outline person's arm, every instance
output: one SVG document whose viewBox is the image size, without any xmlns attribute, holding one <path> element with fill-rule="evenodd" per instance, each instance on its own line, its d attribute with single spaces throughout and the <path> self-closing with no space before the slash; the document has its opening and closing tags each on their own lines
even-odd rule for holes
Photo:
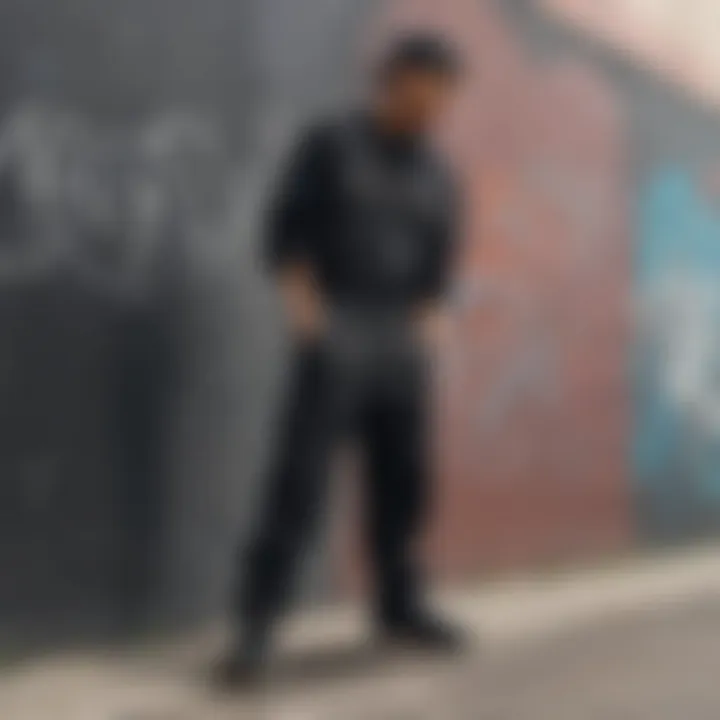
<svg viewBox="0 0 720 720">
<path fill-rule="evenodd" d="M 420 330 L 425 340 L 433 346 L 441 342 L 447 331 L 449 321 L 448 298 L 461 232 L 461 219 L 462 211 L 460 193 L 449 177 L 445 182 L 440 212 L 427 228 L 428 253 L 419 290 L 416 315 Z"/>
<path fill-rule="evenodd" d="M 324 130 L 315 129 L 302 136 L 290 155 L 289 161 L 278 182 L 270 204 L 266 222 L 264 253 L 266 264 L 277 280 L 287 318 L 293 331 L 302 337 L 313 337 L 321 332 L 324 320 L 323 305 L 315 280 L 315 262 L 318 232 L 323 220 L 326 196 L 324 189 L 328 171 L 328 142 Z"/>
</svg>

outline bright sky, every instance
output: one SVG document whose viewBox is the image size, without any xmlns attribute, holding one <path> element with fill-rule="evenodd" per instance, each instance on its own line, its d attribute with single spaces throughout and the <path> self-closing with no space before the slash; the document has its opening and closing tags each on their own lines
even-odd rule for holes
<svg viewBox="0 0 720 720">
<path fill-rule="evenodd" d="M 550 11 L 577 24 L 581 28 L 622 47 L 659 72 L 682 84 L 701 97 L 714 103 L 720 103 L 720 0 L 541 0 L 542 4 Z"/>
</svg>

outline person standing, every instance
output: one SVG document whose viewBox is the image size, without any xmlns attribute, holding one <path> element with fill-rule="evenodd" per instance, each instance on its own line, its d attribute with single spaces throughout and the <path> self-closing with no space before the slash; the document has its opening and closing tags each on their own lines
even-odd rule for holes
<svg viewBox="0 0 720 720">
<path fill-rule="evenodd" d="M 462 635 L 427 608 L 414 546 L 428 509 L 430 472 L 428 435 L 430 360 L 445 321 L 444 301 L 458 233 L 458 193 L 452 174 L 431 146 L 430 137 L 460 78 L 460 62 L 454 49 L 439 36 L 415 34 L 399 38 L 378 62 L 367 104 L 344 117 L 316 123 L 297 141 L 271 201 L 263 253 L 280 289 L 295 346 L 278 445 L 267 480 L 265 504 L 250 546 L 242 549 L 233 609 L 236 635 L 222 666 L 223 678 L 233 684 L 257 677 L 265 668 L 274 628 L 288 604 L 303 554 L 322 516 L 331 456 L 338 443 L 349 437 L 358 440 L 366 456 L 367 538 L 376 581 L 373 614 L 380 635 L 387 640 L 431 649 L 456 650 Z"/>
</svg>

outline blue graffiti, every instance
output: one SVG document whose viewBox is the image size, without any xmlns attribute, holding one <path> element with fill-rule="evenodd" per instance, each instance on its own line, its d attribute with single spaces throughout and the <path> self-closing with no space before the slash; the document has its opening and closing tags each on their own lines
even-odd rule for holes
<svg viewBox="0 0 720 720">
<path fill-rule="evenodd" d="M 635 415 L 634 472 L 641 508 L 653 533 L 687 535 L 708 530 L 708 526 L 720 528 L 720 206 L 684 168 L 668 167 L 654 174 L 641 194 L 634 260 L 639 324 L 634 367 Z"/>
</svg>

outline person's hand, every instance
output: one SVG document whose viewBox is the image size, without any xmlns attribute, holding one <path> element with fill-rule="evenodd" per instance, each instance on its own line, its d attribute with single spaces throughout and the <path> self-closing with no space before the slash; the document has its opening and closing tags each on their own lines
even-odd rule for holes
<svg viewBox="0 0 720 720">
<path fill-rule="evenodd" d="M 421 341 L 429 350 L 436 350 L 441 348 L 446 342 L 450 332 L 450 318 L 443 308 L 434 306 L 420 308 L 416 314 L 416 328 Z"/>
<path fill-rule="evenodd" d="M 325 329 L 325 309 L 320 295 L 317 290 L 311 274 L 307 268 L 300 266 L 287 269 L 283 274 L 281 280 L 281 285 L 286 315 L 290 325 L 291 332 L 302 340 L 312 340 L 321 336 Z"/>
<path fill-rule="evenodd" d="M 300 292 L 288 307 L 288 313 L 291 325 L 291 329 L 301 340 L 312 340 L 321 336 L 325 328 L 325 314 L 323 306 L 316 292 Z"/>
</svg>

